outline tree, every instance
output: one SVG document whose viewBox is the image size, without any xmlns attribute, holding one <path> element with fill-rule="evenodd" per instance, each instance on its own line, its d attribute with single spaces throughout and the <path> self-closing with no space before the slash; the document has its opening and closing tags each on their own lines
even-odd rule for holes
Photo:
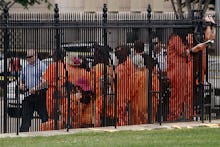
<svg viewBox="0 0 220 147">
<path fill-rule="evenodd" d="M 23 8 L 28 8 L 28 6 L 31 6 L 35 4 L 47 3 L 48 4 L 48 8 L 49 8 L 53 5 L 48 1 L 50 0 L 0 0 L 0 9 L 2 10 L 6 5 L 10 8 L 11 7 L 16 3 L 18 3 L 22 5 L 23 6 L 25 7 Z"/>
<path fill-rule="evenodd" d="M 188 17 L 190 18 L 191 17 L 191 13 L 192 9 L 202 10 L 201 11 L 203 16 L 205 14 L 208 9 L 210 9 L 211 11 L 212 8 L 208 6 L 212 6 L 209 4 L 215 5 L 215 0 L 164 0 L 166 1 L 170 1 L 174 12 L 175 14 L 177 19 L 184 19 L 184 15 L 183 15 L 184 13 L 183 8 L 185 8 L 185 6 L 188 13 Z M 197 8 L 195 8 L 195 5 L 197 5 Z"/>
</svg>

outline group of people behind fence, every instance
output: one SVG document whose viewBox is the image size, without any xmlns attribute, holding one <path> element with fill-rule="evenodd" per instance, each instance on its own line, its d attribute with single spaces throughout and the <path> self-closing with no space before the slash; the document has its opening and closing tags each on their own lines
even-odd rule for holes
<svg viewBox="0 0 220 147">
<path fill-rule="evenodd" d="M 134 44 L 134 55 L 130 54 L 131 49 L 127 46 L 118 46 L 115 50 L 115 55 L 118 60 L 118 65 L 114 67 L 111 63 L 109 51 L 105 47 L 98 45 L 94 45 L 94 58 L 93 65 L 89 70 L 81 66 L 83 60 L 79 57 L 78 53 L 72 52 L 66 53 L 66 59 L 62 61 L 62 57 L 51 64 L 49 66 L 41 78 L 48 81 L 48 87 L 46 101 L 49 121 L 41 124 L 41 130 L 47 130 L 54 129 L 55 106 L 58 106 L 59 117 L 58 122 L 58 128 L 64 128 L 67 123 L 68 109 L 68 95 L 70 99 L 70 126 L 74 128 L 81 127 L 88 127 L 110 125 L 114 125 L 116 120 L 117 125 L 140 124 L 146 124 L 148 121 L 148 71 L 142 56 L 144 49 L 144 43 L 140 41 L 136 41 Z M 158 99 L 156 95 L 153 95 L 153 121 L 156 121 L 157 104 Z M 156 75 L 153 78 L 153 89 L 156 91 L 159 80 Z M 57 73 L 59 78 L 56 83 Z M 62 54 L 58 55 L 55 53 L 56 58 Z M 57 98 L 58 104 L 56 105 L 56 100 Z M 69 74 L 65 74 L 67 70 Z M 68 86 L 66 84 L 68 78 Z M 67 90 L 69 90 L 69 96 Z M 117 110 L 115 114 L 115 109 Z"/>
<path fill-rule="evenodd" d="M 208 43 L 199 43 L 193 47 L 193 36 L 190 34 L 183 36 L 174 31 L 174 34 L 171 35 L 166 46 L 166 55 L 165 66 L 161 67 L 162 63 L 158 63 L 158 59 L 157 60 L 144 53 L 144 43 L 139 40 L 135 41 L 133 46 L 120 45 L 114 49 L 114 55 L 117 59 L 118 63 L 113 65 L 109 52 L 111 50 L 107 47 L 99 45 L 94 45 L 94 55 L 92 65 L 90 68 L 83 66 L 84 59 L 75 52 L 65 52 L 65 59 L 63 51 L 54 52 L 53 57 L 53 62 L 46 69 L 41 69 L 42 73 L 35 72 L 37 77 L 42 77 L 37 79 L 38 84 L 32 91 L 31 86 L 27 87 L 31 94 L 36 94 L 36 89 L 41 89 L 47 82 L 46 101 L 46 106 L 47 114 L 42 116 L 42 122 L 40 126 L 40 130 L 53 130 L 55 127 L 55 120 L 57 120 L 57 125 L 58 129 L 63 129 L 68 125 L 73 128 L 84 127 L 95 127 L 107 125 L 129 125 L 144 124 L 148 123 L 148 107 L 152 105 L 152 123 L 158 119 L 158 109 L 160 85 L 159 77 L 162 76 L 168 79 L 171 91 L 167 101 L 168 111 L 165 120 L 172 121 L 178 120 L 183 117 L 188 120 L 191 120 L 193 113 L 193 71 L 192 58 L 193 54 L 199 51 L 204 51 Z M 205 29 L 205 41 L 214 39 L 215 33 L 214 21 L 212 17 L 208 16 L 204 19 L 208 23 Z M 148 104 L 148 87 L 151 83 L 152 89 L 151 93 L 152 103 Z M 32 118 L 25 118 L 22 123 L 26 120 L 26 129 L 20 131 L 27 131 L 27 126 L 30 125 L 29 120 Z M 152 83 L 149 82 L 149 76 L 152 76 Z M 68 124 L 68 114 L 70 117 L 70 124 Z M 149 70 L 152 70 L 152 75 L 149 75 Z M 30 109 L 35 111 L 35 105 Z M 37 81 L 35 77 L 29 80 L 33 80 Z M 183 40 L 187 37 L 186 43 Z M 35 76 L 31 74 L 28 76 L 32 77 Z M 131 53 L 131 48 L 135 51 Z M 42 65 L 40 63 L 36 65 Z M 203 69 L 203 74 L 205 69 Z"/>
</svg>

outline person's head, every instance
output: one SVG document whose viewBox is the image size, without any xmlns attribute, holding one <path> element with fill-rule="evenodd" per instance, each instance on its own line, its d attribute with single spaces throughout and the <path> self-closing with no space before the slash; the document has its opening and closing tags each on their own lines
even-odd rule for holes
<svg viewBox="0 0 220 147">
<path fill-rule="evenodd" d="M 157 53 L 161 51 L 162 49 L 162 45 L 160 40 L 158 36 L 154 36 L 152 39 L 153 49 L 155 53 Z"/>
<path fill-rule="evenodd" d="M 63 59 L 64 53 L 61 51 L 59 51 L 55 50 L 52 55 L 53 62 L 54 61 L 58 61 Z"/>
<path fill-rule="evenodd" d="M 130 52 L 129 47 L 124 45 L 123 45 L 116 47 L 115 52 L 115 54 L 119 62 L 119 64 L 123 63 L 127 58 L 129 56 Z"/>
<path fill-rule="evenodd" d="M 75 66 L 79 67 L 82 63 L 82 59 L 80 58 L 79 57 L 78 53 L 76 52 L 70 52 L 68 53 L 67 54 L 67 58 L 66 56 L 67 62 L 67 64 L 71 66 Z"/>
<path fill-rule="evenodd" d="M 36 62 L 37 58 L 37 54 L 35 50 L 33 49 L 29 49 L 28 51 L 27 49 L 27 54 L 26 58 L 29 64 L 34 64 Z"/>
<path fill-rule="evenodd" d="M 92 91 L 92 89 L 88 80 L 84 78 L 81 78 L 77 80 L 74 86 L 82 88 L 81 89 L 81 90 L 86 91 Z"/>
<path fill-rule="evenodd" d="M 104 63 L 108 65 L 109 65 L 109 61 L 110 57 L 109 53 L 110 49 L 109 47 L 106 47 L 98 45 L 94 45 L 94 65 L 98 64 L 99 63 Z"/>
<path fill-rule="evenodd" d="M 206 26 L 204 32 L 205 30 L 205 38 L 203 39 L 208 40 L 215 40 L 216 36 L 216 29 L 215 24 L 216 26 L 214 19 L 212 15 L 207 15 L 205 18 Z"/>
<path fill-rule="evenodd" d="M 178 35 L 182 40 L 185 45 L 188 45 L 188 40 L 189 34 L 192 34 L 193 33 L 193 29 L 191 28 L 174 28 L 173 30 L 173 34 Z M 192 42 L 190 39 L 190 44 Z"/>
<path fill-rule="evenodd" d="M 90 64 L 87 58 L 86 57 L 82 57 L 82 62 L 80 66 L 78 67 L 88 70 L 86 71 L 90 71 Z"/>
<path fill-rule="evenodd" d="M 134 42 L 134 50 L 136 53 L 140 53 L 144 52 L 144 43 L 142 41 L 138 40 Z"/>
</svg>

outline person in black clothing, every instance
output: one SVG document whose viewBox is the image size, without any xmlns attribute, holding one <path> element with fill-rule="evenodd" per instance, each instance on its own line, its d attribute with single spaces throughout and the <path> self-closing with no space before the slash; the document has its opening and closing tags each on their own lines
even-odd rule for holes
<svg viewBox="0 0 220 147">
<path fill-rule="evenodd" d="M 20 90 L 24 91 L 25 98 L 22 102 L 22 123 L 20 128 L 20 132 L 28 132 L 31 124 L 31 120 L 33 116 L 34 111 L 37 111 L 42 121 L 42 123 L 47 121 L 48 119 L 48 115 L 46 107 L 46 91 L 47 83 L 46 81 L 41 79 L 41 77 L 43 73 L 46 69 L 46 65 L 43 64 L 37 57 L 37 56 L 36 52 L 32 49 L 31 49 L 27 51 L 27 56 L 26 58 L 28 62 L 28 64 L 23 67 L 21 73 L 20 77 L 21 81 L 20 86 Z"/>
</svg>

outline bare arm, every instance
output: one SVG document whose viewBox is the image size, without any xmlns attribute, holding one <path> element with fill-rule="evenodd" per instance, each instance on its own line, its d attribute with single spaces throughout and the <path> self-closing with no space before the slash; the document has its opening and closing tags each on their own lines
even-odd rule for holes
<svg viewBox="0 0 220 147">
<path fill-rule="evenodd" d="M 197 45 L 191 48 L 186 50 L 186 54 L 189 55 L 190 53 L 194 53 L 204 50 L 207 46 L 208 43 L 214 43 L 215 38 L 216 34 L 216 31 L 215 22 L 212 16 L 208 15 L 210 16 L 206 16 L 205 19 L 205 21 L 211 24 L 211 25 L 206 26 L 205 33 L 205 42 L 197 44 Z"/>
<path fill-rule="evenodd" d="M 195 46 L 191 48 L 186 50 L 186 54 L 189 55 L 191 53 L 195 53 L 201 51 L 206 48 L 207 44 L 205 43 L 200 43 Z"/>
</svg>

